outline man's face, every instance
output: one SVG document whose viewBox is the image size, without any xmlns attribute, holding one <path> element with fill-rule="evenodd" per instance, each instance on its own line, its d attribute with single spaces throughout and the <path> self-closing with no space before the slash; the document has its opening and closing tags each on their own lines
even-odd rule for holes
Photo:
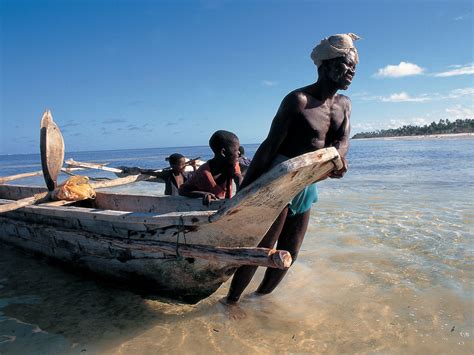
<svg viewBox="0 0 474 355">
<path fill-rule="evenodd" d="M 349 87 L 355 74 L 356 68 L 356 54 L 352 51 L 351 51 L 343 57 L 336 58 L 328 61 L 327 76 L 331 80 L 337 84 L 338 89 L 345 90 Z"/>
</svg>

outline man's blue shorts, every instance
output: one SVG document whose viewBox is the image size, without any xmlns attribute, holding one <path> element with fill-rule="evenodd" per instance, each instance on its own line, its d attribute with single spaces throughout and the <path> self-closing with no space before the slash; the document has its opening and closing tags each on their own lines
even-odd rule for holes
<svg viewBox="0 0 474 355">
<path fill-rule="evenodd" d="M 289 214 L 292 216 L 299 214 L 302 214 L 306 212 L 311 209 L 313 203 L 316 203 L 318 199 L 318 192 L 317 188 L 316 183 L 307 186 L 295 196 L 292 200 L 289 205 Z"/>
<path fill-rule="evenodd" d="M 313 203 L 316 203 L 318 199 L 318 192 L 317 188 L 316 183 L 307 186 L 295 196 L 289 204 L 289 215 L 292 216 L 305 213 L 311 208 Z M 289 159 L 288 157 L 281 155 L 277 155 L 272 164 L 274 166 L 284 161 Z"/>
</svg>

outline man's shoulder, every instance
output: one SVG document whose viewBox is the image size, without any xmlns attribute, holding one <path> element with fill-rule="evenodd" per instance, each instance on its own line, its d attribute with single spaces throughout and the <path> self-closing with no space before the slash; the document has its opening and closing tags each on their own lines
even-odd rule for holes
<svg viewBox="0 0 474 355">
<path fill-rule="evenodd" d="M 351 107 L 351 101 L 349 97 L 345 95 L 339 93 L 335 95 L 336 102 L 339 104 L 343 105 L 347 107 Z"/>
<path fill-rule="evenodd" d="M 300 109 L 305 107 L 308 101 L 307 95 L 303 88 L 299 88 L 299 89 L 294 90 L 287 94 L 283 100 L 283 104 L 287 106 L 291 106 L 295 108 L 299 108 Z"/>
</svg>

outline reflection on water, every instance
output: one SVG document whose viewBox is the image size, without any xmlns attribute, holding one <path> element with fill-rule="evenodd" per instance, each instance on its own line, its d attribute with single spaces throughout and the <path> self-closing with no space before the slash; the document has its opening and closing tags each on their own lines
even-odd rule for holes
<svg viewBox="0 0 474 355">
<path fill-rule="evenodd" d="M 0 256 L 0 353 L 107 353 L 111 354 L 200 353 L 272 353 L 276 352 L 347 353 L 444 353 L 467 354 L 473 351 L 473 216 L 472 208 L 474 171 L 466 162 L 474 158 L 473 141 L 439 141 L 432 142 L 364 141 L 352 143 L 350 174 L 342 180 L 321 182 L 320 203 L 313 209 L 309 229 L 298 260 L 281 285 L 273 294 L 263 298 L 244 297 L 240 305 L 248 317 L 239 321 L 230 320 L 218 300 L 227 293 L 227 283 L 212 296 L 196 305 L 180 305 L 161 299 L 148 299 L 129 292 L 100 285 L 6 248 Z M 143 183 L 125 191 L 150 191 L 150 185 Z M 255 290 L 262 275 L 260 270 L 247 292 Z M 160 193 L 159 188 L 153 187 L 153 193 Z M 144 150 L 142 156 L 153 156 Z"/>
</svg>

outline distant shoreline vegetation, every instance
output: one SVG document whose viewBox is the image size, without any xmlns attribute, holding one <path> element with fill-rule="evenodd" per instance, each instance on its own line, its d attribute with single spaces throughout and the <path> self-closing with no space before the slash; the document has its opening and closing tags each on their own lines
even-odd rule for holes
<svg viewBox="0 0 474 355">
<path fill-rule="evenodd" d="M 468 119 L 452 121 L 442 119 L 437 123 L 433 121 L 431 124 L 422 126 L 405 125 L 402 127 L 394 129 L 380 130 L 369 132 L 363 132 L 355 134 L 351 139 L 370 138 L 395 137 L 404 136 L 420 136 L 427 135 L 446 134 L 469 133 L 474 133 L 474 119 Z"/>
</svg>

